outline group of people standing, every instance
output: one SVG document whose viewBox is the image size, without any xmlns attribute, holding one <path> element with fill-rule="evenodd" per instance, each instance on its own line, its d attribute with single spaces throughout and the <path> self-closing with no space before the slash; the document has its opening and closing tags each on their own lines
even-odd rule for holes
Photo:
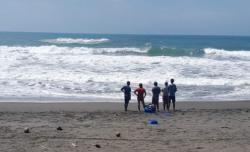
<svg viewBox="0 0 250 152">
<path fill-rule="evenodd" d="M 173 103 L 173 111 L 175 111 L 175 102 L 176 102 L 175 98 L 175 94 L 177 90 L 177 88 L 175 84 L 174 83 L 174 79 L 172 79 L 170 80 L 171 84 L 169 86 L 167 81 L 166 83 L 165 81 L 165 87 L 162 89 L 159 87 L 157 82 L 154 82 L 154 85 L 152 89 L 152 103 L 156 108 L 158 112 L 159 110 L 159 97 L 162 91 L 163 107 L 164 111 L 165 111 L 167 107 L 167 111 L 169 111 L 171 102 Z M 138 108 L 139 112 L 141 108 L 141 103 L 144 109 L 145 106 L 145 104 L 144 100 L 147 94 L 145 89 L 143 88 L 143 84 L 141 83 L 139 83 L 139 87 L 135 90 L 134 89 L 134 93 L 137 97 L 138 104 Z M 124 94 L 124 98 L 125 102 L 124 106 L 126 112 L 127 111 L 129 102 L 131 99 L 131 91 L 130 82 L 129 80 L 125 86 L 121 88 L 121 90 Z"/>
</svg>

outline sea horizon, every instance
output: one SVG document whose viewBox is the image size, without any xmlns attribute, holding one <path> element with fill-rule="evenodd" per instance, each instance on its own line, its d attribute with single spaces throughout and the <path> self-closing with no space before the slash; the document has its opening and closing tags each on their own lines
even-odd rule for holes
<svg viewBox="0 0 250 152">
<path fill-rule="evenodd" d="M 222 34 L 174 34 L 176 33 L 171 34 L 165 33 L 161 34 L 157 33 L 153 34 L 155 33 L 105 33 L 85 32 L 49 32 L 43 31 L 45 32 L 37 31 L 0 31 L 0 33 L 23 33 L 46 34 L 68 34 L 85 35 L 126 35 L 143 36 L 199 36 L 203 37 L 202 36 L 206 37 L 206 36 L 223 37 L 250 37 L 250 35 L 244 35 Z"/>
</svg>

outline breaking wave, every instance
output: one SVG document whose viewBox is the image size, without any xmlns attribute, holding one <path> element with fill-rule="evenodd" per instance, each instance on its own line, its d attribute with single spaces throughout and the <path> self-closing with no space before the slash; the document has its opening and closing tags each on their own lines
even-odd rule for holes
<svg viewBox="0 0 250 152">
<path fill-rule="evenodd" d="M 211 56 L 225 58 L 237 59 L 250 60 L 250 51 L 245 51 L 241 50 L 237 51 L 229 51 L 222 49 L 209 48 L 205 48 L 204 51 L 207 56 Z"/>
<path fill-rule="evenodd" d="M 25 52 L 43 54 L 70 54 L 74 55 L 81 54 L 100 54 L 127 55 L 138 55 L 147 54 L 149 48 L 135 48 L 131 47 L 113 48 L 101 48 L 81 47 L 64 47 L 52 45 L 48 45 L 50 46 L 0 46 L 0 51 L 10 51 Z"/>
<path fill-rule="evenodd" d="M 97 44 L 106 43 L 110 41 L 109 39 L 105 38 L 94 39 L 90 39 L 84 38 L 85 39 L 79 38 L 74 39 L 72 38 L 57 38 L 55 39 L 50 39 L 42 40 L 42 42 L 57 44 L 87 44 L 85 45 Z"/>
<path fill-rule="evenodd" d="M 74 55 L 79 54 L 108 55 L 132 55 L 155 56 L 166 56 L 179 57 L 183 56 L 192 57 L 205 57 L 210 58 L 229 59 L 246 60 L 250 60 L 250 51 L 232 51 L 220 49 L 211 48 L 199 49 L 197 50 L 193 49 L 189 49 L 167 48 L 160 48 L 146 47 L 142 48 L 134 47 L 127 47 L 111 48 L 107 48 L 85 47 L 72 47 L 64 46 L 48 45 L 45 45 L 41 46 L 0 46 L 0 51 L 6 51 L 29 52 L 33 52 L 41 54 L 70 54 Z"/>
</svg>

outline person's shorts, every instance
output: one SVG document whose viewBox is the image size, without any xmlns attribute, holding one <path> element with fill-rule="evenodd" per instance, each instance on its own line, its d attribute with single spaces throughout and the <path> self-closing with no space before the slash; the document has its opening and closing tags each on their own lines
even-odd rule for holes
<svg viewBox="0 0 250 152">
<path fill-rule="evenodd" d="M 152 97 L 152 104 L 159 104 L 159 97 Z"/>
<path fill-rule="evenodd" d="M 165 103 L 169 102 L 169 97 L 167 96 L 163 96 L 163 102 Z"/>
<path fill-rule="evenodd" d="M 171 102 L 174 103 L 176 102 L 175 96 L 169 96 L 169 102 L 173 101 Z"/>
<path fill-rule="evenodd" d="M 142 96 L 138 96 L 137 99 L 139 101 L 144 101 L 144 97 Z"/>
<path fill-rule="evenodd" d="M 128 104 L 131 99 L 131 97 L 129 96 L 125 96 L 125 104 Z"/>
</svg>

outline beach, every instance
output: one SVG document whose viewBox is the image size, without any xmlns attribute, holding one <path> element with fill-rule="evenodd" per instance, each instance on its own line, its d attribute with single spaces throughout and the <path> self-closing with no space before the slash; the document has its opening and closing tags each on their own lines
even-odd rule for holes
<svg viewBox="0 0 250 152">
<path fill-rule="evenodd" d="M 1 151 L 5 152 L 60 152 L 101 151 L 117 151 L 124 152 L 143 151 L 147 152 L 158 151 L 171 151 L 175 152 L 188 151 L 193 152 L 197 151 L 206 152 L 216 151 L 235 152 L 246 152 L 250 151 L 250 101 L 231 101 L 229 102 L 177 102 L 177 111 L 171 114 L 162 111 L 158 113 L 152 114 L 137 111 L 137 104 L 131 102 L 128 113 L 123 111 L 123 103 L 103 102 L 92 102 L 88 103 L 72 102 L 43 103 L 25 102 L 0 102 L 0 143 Z M 158 124 L 154 125 L 147 124 L 150 119 L 158 120 Z M 30 133 L 24 133 L 24 128 L 29 128 Z M 60 126 L 63 130 L 56 130 Z M 120 137 L 116 136 L 120 133 Z"/>
<path fill-rule="evenodd" d="M 0 2 L 0 144 L 0 152 L 250 152 L 250 20 L 245 18 L 250 15 L 250 1 L 219 1 L 211 0 L 204 1 L 192 0 L 188 1 L 152 0 L 143 1 L 123 0 L 53 0 L 10 0 Z"/>
</svg>

